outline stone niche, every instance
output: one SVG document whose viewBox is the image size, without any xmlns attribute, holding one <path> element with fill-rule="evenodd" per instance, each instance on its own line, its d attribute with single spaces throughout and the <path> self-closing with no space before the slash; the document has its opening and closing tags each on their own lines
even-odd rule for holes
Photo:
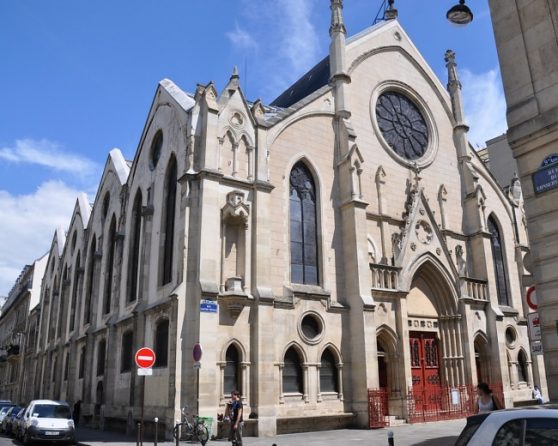
<svg viewBox="0 0 558 446">
<path fill-rule="evenodd" d="M 249 206 L 245 201 L 245 197 L 242 191 L 235 190 L 228 193 L 226 203 L 221 212 L 222 226 L 221 271 L 220 293 L 244 294 L 247 286 L 246 280 L 247 260 L 247 238 L 249 211 Z"/>
</svg>

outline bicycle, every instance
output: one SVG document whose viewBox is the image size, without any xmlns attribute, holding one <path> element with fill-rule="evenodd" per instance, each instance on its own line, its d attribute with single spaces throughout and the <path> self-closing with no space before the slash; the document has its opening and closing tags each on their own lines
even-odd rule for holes
<svg viewBox="0 0 558 446">
<path fill-rule="evenodd" d="M 186 408 L 182 408 L 182 422 L 176 424 L 173 430 L 173 436 L 175 440 L 182 441 L 190 441 L 200 442 L 202 446 L 205 446 L 209 438 L 209 433 L 208 429 L 205 425 L 205 420 L 201 419 L 198 415 L 193 415 L 193 423 L 188 420 Z"/>
</svg>

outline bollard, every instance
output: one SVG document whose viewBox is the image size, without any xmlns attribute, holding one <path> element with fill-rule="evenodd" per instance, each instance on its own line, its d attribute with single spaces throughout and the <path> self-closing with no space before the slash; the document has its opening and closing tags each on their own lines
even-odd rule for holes
<svg viewBox="0 0 558 446">
<path fill-rule="evenodd" d="M 155 426 L 155 433 L 154 442 L 154 446 L 157 446 L 158 440 L 158 417 L 156 417 L 154 418 Z"/>
<path fill-rule="evenodd" d="M 180 434 L 180 423 L 177 419 L 175 427 L 176 437 L 175 435 L 176 446 L 179 446 Z"/>
<path fill-rule="evenodd" d="M 394 446 L 394 432 L 392 431 L 388 431 L 387 436 L 388 434 L 388 446 Z"/>
<path fill-rule="evenodd" d="M 141 423 L 139 421 L 137 424 L 137 437 L 136 446 L 139 446 L 140 444 L 141 427 Z"/>
</svg>

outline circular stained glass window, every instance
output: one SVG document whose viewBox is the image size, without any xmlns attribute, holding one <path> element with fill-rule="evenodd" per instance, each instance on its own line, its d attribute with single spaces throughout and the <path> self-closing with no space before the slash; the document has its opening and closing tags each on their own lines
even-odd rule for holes
<svg viewBox="0 0 558 446">
<path fill-rule="evenodd" d="M 376 104 L 376 116 L 379 127 L 383 137 L 393 151 L 398 155 L 408 160 L 415 160 L 421 158 L 425 153 L 428 147 L 429 135 L 428 127 L 423 116 L 416 105 L 408 98 L 399 92 L 389 91 L 380 95 Z"/>
</svg>

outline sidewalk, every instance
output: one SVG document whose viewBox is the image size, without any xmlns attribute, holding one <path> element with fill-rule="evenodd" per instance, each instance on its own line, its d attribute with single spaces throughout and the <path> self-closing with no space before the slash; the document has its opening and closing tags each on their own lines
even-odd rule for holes
<svg viewBox="0 0 558 446">
<path fill-rule="evenodd" d="M 278 446 L 322 446 L 327 444 L 359 446 L 361 445 L 388 446 L 387 434 L 390 430 L 394 432 L 394 446 L 452 446 L 465 425 L 466 419 L 398 426 L 390 428 L 373 430 L 365 430 L 349 429 L 281 435 L 274 437 L 244 437 L 243 446 L 270 446 L 274 444 Z M 136 444 L 136 438 L 119 433 L 109 432 L 80 427 L 77 431 L 77 439 L 80 446 L 132 446 Z M 225 440 L 208 441 L 208 446 L 230 445 L 230 443 Z M 175 446 L 175 442 L 159 441 L 157 446 Z M 143 441 L 143 446 L 153 446 L 153 439 Z M 195 443 L 181 443 L 182 446 Z"/>
</svg>

